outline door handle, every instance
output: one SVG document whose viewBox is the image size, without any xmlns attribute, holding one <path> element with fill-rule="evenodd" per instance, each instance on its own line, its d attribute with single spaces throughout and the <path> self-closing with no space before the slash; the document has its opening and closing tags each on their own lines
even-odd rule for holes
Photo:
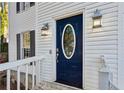
<svg viewBox="0 0 124 93">
<path fill-rule="evenodd" d="M 59 49 L 57 47 L 56 52 L 56 62 L 58 63 L 59 62 L 58 59 L 59 53 Z"/>
<path fill-rule="evenodd" d="M 56 62 L 58 63 L 59 62 L 58 59 L 59 54 L 57 52 L 56 57 Z"/>
</svg>

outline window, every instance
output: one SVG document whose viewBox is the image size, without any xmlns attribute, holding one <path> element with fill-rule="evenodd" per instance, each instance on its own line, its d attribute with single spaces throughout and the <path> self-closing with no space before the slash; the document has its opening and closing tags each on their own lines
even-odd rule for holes
<svg viewBox="0 0 124 93">
<path fill-rule="evenodd" d="M 26 58 L 35 56 L 35 30 L 33 30 L 31 31 L 22 33 L 18 33 L 16 37 L 18 38 L 16 38 L 17 40 L 17 60 L 19 60 L 23 58 Z"/>
<path fill-rule="evenodd" d="M 73 26 L 71 24 L 67 24 L 64 28 L 62 36 L 62 48 L 64 56 L 68 59 L 69 59 L 73 56 L 75 51 L 76 41 L 75 32 Z"/>
<path fill-rule="evenodd" d="M 30 32 L 26 32 L 24 33 L 23 34 L 23 49 L 22 47 L 23 54 L 23 58 L 27 58 L 30 57 Z"/>
<path fill-rule="evenodd" d="M 26 10 L 35 5 L 35 2 L 17 2 L 16 5 L 16 13 L 18 13 Z"/>
<path fill-rule="evenodd" d="M 35 2 L 30 2 L 30 7 L 34 6 L 35 4 Z"/>
<path fill-rule="evenodd" d="M 20 11 L 20 3 L 18 1 L 16 4 L 16 13 L 19 13 Z"/>
<path fill-rule="evenodd" d="M 22 5 L 22 10 L 25 10 L 25 2 L 23 2 Z"/>
</svg>

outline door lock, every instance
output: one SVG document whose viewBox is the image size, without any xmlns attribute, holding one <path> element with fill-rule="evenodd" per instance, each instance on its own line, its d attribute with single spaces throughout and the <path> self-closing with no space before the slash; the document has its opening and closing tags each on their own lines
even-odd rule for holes
<svg viewBox="0 0 124 93">
<path fill-rule="evenodd" d="M 58 59 L 59 54 L 59 50 L 60 49 L 56 48 L 56 62 L 58 63 L 59 62 Z"/>
<path fill-rule="evenodd" d="M 58 58 L 59 54 L 57 52 L 56 57 L 56 61 Z"/>
</svg>

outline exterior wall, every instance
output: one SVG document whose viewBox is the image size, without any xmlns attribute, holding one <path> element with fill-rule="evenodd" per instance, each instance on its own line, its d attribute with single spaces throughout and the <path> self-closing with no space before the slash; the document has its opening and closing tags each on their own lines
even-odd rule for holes
<svg viewBox="0 0 124 93">
<path fill-rule="evenodd" d="M 35 30 L 36 23 L 35 16 L 36 18 L 35 13 L 36 15 L 35 9 L 36 11 L 35 6 L 33 6 L 24 11 L 20 12 L 21 13 L 16 14 L 16 3 L 9 3 L 9 62 L 11 62 L 17 60 L 17 50 L 16 52 L 17 48 L 16 39 L 16 34 L 24 32 L 29 31 Z M 25 75 L 22 73 L 21 74 L 21 82 L 24 83 L 26 82 L 24 82 L 25 80 Z M 31 77 L 29 74 L 29 83 L 28 81 L 29 85 L 29 88 L 31 88 Z M 25 71 L 25 67 L 23 65 L 21 68 L 21 72 L 26 72 Z M 29 67 L 29 72 L 31 75 L 32 71 L 32 67 Z M 17 78 L 16 75 L 17 74 L 13 72 L 12 74 L 16 77 L 14 78 Z M 13 70 L 15 70 L 18 68 L 13 68 Z"/>
<path fill-rule="evenodd" d="M 56 57 L 55 53 L 56 41 L 56 25 L 55 20 L 74 15 L 81 13 L 85 14 L 84 15 L 84 26 L 83 24 L 84 30 L 84 43 L 83 47 L 85 51 L 84 51 L 83 55 L 84 53 L 84 88 L 87 89 L 98 89 L 98 81 L 99 79 L 98 74 L 100 63 L 100 57 L 101 55 L 105 55 L 107 59 L 107 63 L 110 67 L 112 73 L 113 71 L 113 82 L 118 85 L 118 3 L 36 3 L 36 5 L 27 10 L 26 11 L 19 14 L 16 14 L 16 8 L 15 3 L 10 3 L 9 6 L 9 61 L 13 61 L 16 60 L 16 34 L 19 33 L 36 29 L 36 56 L 42 55 L 46 55 L 47 59 L 42 63 L 40 67 L 41 71 L 40 75 L 41 80 L 55 81 L 56 79 Z M 101 12 L 103 16 L 102 17 L 102 27 L 97 29 L 92 29 L 92 19 L 93 13 L 95 9 L 99 9 Z M 50 32 L 48 36 L 44 37 L 41 36 L 41 28 L 43 23 L 49 23 L 50 28 Z M 52 54 L 50 54 L 51 49 L 52 50 Z M 36 12 L 36 17 L 35 15 Z"/>
<path fill-rule="evenodd" d="M 84 82 L 84 88 L 87 89 L 98 89 L 98 81 L 99 79 L 98 74 L 100 63 L 100 57 L 101 55 L 105 55 L 107 59 L 107 63 L 110 67 L 110 69 L 113 74 L 113 80 L 114 84 L 118 84 L 118 60 L 117 62 L 118 56 L 118 23 L 118 3 L 37 3 L 37 9 L 36 13 L 37 13 L 36 19 L 37 24 L 36 39 L 36 55 L 44 55 L 44 54 L 48 55 L 50 50 L 52 50 L 52 55 L 47 56 L 47 60 L 41 64 L 41 79 L 45 80 L 54 81 L 56 80 L 56 70 L 55 49 L 56 31 L 55 24 L 56 26 L 55 20 L 69 16 L 75 15 L 83 12 L 84 14 L 84 22 L 85 24 L 83 25 L 84 29 L 84 50 L 85 48 L 84 55 Z M 102 17 L 102 27 L 97 29 L 92 29 L 92 17 L 95 10 L 95 9 L 99 9 L 101 12 L 103 16 Z M 50 27 L 50 32 L 49 36 L 42 38 L 40 30 L 43 23 L 49 23 Z M 82 11 L 85 10 L 85 12 Z"/>
<path fill-rule="evenodd" d="M 124 9 L 124 3 L 119 3 L 119 7 L 118 10 L 119 8 L 118 15 L 118 86 L 120 89 L 124 89 L 124 83 L 121 82 L 124 82 L 124 75 L 123 71 L 124 67 L 124 61 L 123 63 L 124 60 L 124 56 L 123 58 L 124 52 L 124 51 L 121 50 L 124 50 L 124 36 L 123 38 L 124 34 L 124 12 L 123 7 Z"/>
<path fill-rule="evenodd" d="M 86 12 L 86 18 L 85 22 L 86 22 L 85 28 L 86 26 L 85 33 L 85 87 L 89 89 L 98 89 L 98 79 L 99 81 L 98 72 L 100 64 L 100 59 L 99 59 L 101 55 L 105 55 L 108 66 L 109 64 L 110 69 L 113 74 L 113 83 L 117 85 L 118 84 L 117 80 L 118 80 L 118 46 L 118 14 L 118 4 L 116 3 L 98 3 L 100 4 L 95 4 L 87 7 Z M 93 14 L 93 10 L 97 8 L 100 9 L 103 16 L 102 17 L 102 27 L 99 29 L 92 29 L 92 21 L 91 23 L 92 18 L 91 18 Z M 96 86 L 93 85 L 95 84 Z"/>
<path fill-rule="evenodd" d="M 35 23 L 36 25 L 35 16 L 35 6 L 31 7 L 28 9 L 17 14 L 16 13 L 16 3 L 9 3 L 9 61 L 15 61 L 17 59 L 16 44 L 16 34 L 19 33 L 27 31 L 30 31 L 35 29 Z"/>
</svg>

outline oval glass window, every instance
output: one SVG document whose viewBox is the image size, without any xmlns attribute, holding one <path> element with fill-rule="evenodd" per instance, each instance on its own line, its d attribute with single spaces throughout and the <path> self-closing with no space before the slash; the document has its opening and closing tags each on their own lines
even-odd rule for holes
<svg viewBox="0 0 124 93">
<path fill-rule="evenodd" d="M 64 28 L 62 36 L 62 48 L 64 56 L 68 59 L 70 59 L 74 54 L 76 45 L 76 41 L 75 32 L 73 26 L 71 24 L 67 24 Z"/>
</svg>

